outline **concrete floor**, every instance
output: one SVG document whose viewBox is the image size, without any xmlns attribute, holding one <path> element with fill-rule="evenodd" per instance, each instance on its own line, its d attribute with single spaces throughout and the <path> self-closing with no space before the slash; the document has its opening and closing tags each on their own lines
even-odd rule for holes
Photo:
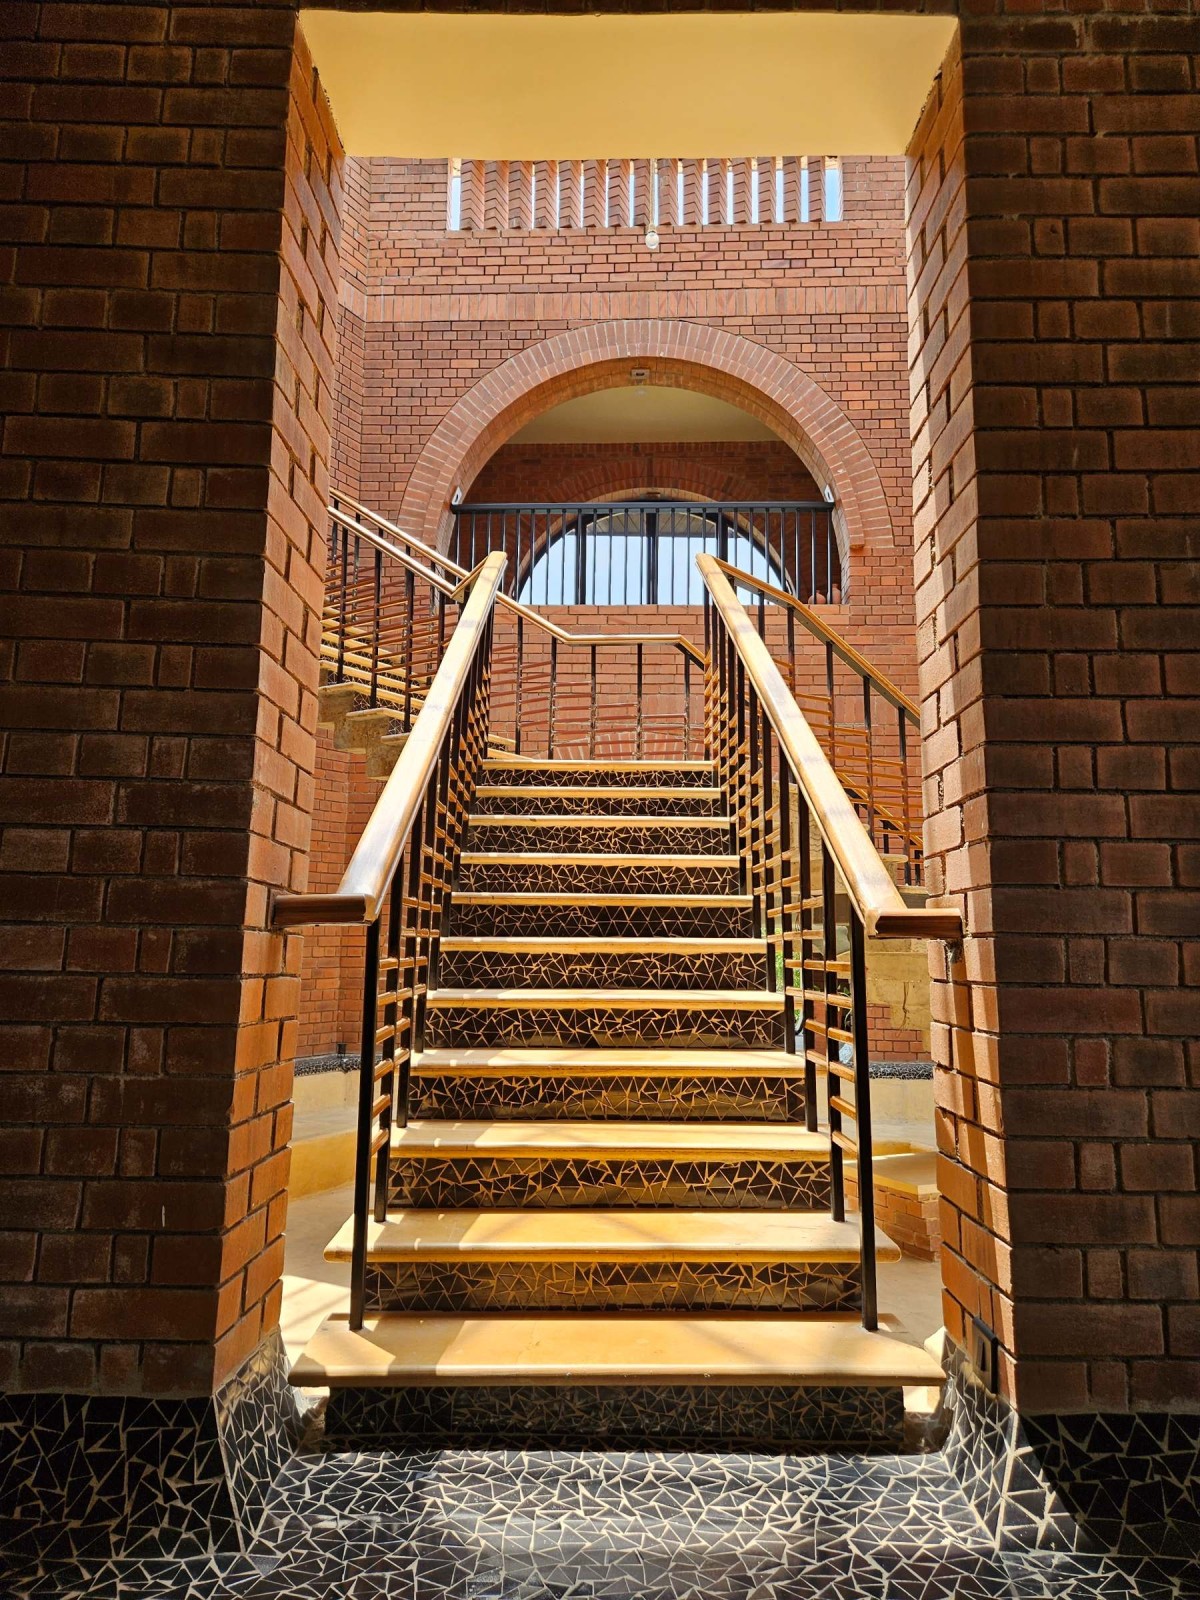
<svg viewBox="0 0 1200 1600">
<path fill-rule="evenodd" d="M 292 1199 L 288 1213 L 281 1321 L 283 1338 L 290 1358 L 294 1360 L 322 1319 L 348 1304 L 349 1267 L 324 1261 L 322 1250 L 352 1212 L 352 1185 Z M 882 1313 L 898 1322 L 897 1333 L 913 1344 L 922 1344 L 942 1326 L 939 1265 L 906 1258 L 895 1264 L 879 1265 L 879 1302 Z"/>
</svg>

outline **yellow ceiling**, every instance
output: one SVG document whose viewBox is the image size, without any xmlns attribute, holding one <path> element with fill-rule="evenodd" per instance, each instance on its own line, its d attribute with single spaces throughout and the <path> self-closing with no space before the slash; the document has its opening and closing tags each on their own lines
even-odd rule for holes
<svg viewBox="0 0 1200 1600">
<path fill-rule="evenodd" d="M 350 12 L 305 8 L 301 20 L 348 152 L 353 154 L 486 159 L 555 159 L 902 153 L 957 24 L 949 17 L 798 13 L 533 15 Z"/>
<path fill-rule="evenodd" d="M 769 440 L 776 437 L 763 423 L 732 405 L 712 397 L 680 388 L 630 385 L 598 391 L 560 403 L 538 416 L 513 436 L 512 443 L 553 442 L 647 442 Z"/>
</svg>

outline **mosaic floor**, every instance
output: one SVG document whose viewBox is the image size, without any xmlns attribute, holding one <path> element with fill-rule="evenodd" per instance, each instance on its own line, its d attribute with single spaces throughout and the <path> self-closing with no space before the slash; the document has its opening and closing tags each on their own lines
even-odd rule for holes
<svg viewBox="0 0 1200 1600">
<path fill-rule="evenodd" d="M 219 1600 L 609 1600 L 1194 1600 L 1200 1593 L 1200 1570 L 1192 1563 L 1019 1552 L 1000 1554 L 940 1456 L 798 1456 L 476 1451 L 339 1453 L 308 1450 L 293 1456 L 277 1480 L 249 1553 L 184 1561 L 127 1560 L 88 1572 L 71 1563 L 29 1586 L 0 1578 L 0 1594 L 48 1600 Z"/>
</svg>

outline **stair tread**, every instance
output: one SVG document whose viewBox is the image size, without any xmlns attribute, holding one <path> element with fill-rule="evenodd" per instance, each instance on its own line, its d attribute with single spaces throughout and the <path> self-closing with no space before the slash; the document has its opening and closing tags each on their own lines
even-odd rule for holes
<svg viewBox="0 0 1200 1600">
<path fill-rule="evenodd" d="M 734 854 L 678 854 L 649 852 L 623 853 L 545 851 L 486 851 L 464 850 L 459 859 L 464 864 L 486 863 L 523 864 L 544 864 L 634 866 L 646 864 L 657 867 L 693 866 L 734 868 L 740 859 Z"/>
<path fill-rule="evenodd" d="M 669 935 L 644 936 L 572 935 L 565 936 L 527 935 L 446 935 L 439 942 L 441 951 L 518 951 L 528 953 L 662 953 L 666 954 L 741 953 L 762 954 L 766 947 L 765 940 L 748 937 Z"/>
<path fill-rule="evenodd" d="M 782 1009 L 784 1002 L 782 994 L 747 990 L 675 990 L 608 988 L 571 989 L 555 988 L 446 988 L 431 990 L 426 999 L 430 1007 L 449 1006 L 579 1009 L 589 1007 L 636 1009 L 640 1007 L 668 1007 L 672 1009 L 703 1009 L 712 1007 L 750 1011 L 773 1011 Z"/>
<path fill-rule="evenodd" d="M 472 826 L 571 827 L 632 829 L 646 827 L 668 829 L 702 827 L 716 829 L 729 829 L 730 816 L 653 816 L 593 813 L 578 814 L 516 813 L 495 814 L 487 813 L 471 813 L 469 820 Z"/>
<path fill-rule="evenodd" d="M 625 799 L 633 792 L 643 799 L 688 799 L 711 800 L 721 797 L 721 790 L 715 785 L 638 786 L 634 791 L 628 786 L 582 786 L 566 784 L 483 784 L 476 786 L 476 796 L 525 798 L 585 795 L 593 799 Z"/>
<path fill-rule="evenodd" d="M 579 1209 L 553 1210 L 391 1210 L 384 1222 L 367 1221 L 367 1258 L 373 1263 L 420 1260 L 529 1260 L 624 1261 L 857 1262 L 861 1254 L 858 1222 L 837 1222 L 824 1213 L 713 1210 Z M 324 1250 L 327 1261 L 350 1261 L 353 1225 L 350 1218 Z M 900 1260 L 899 1248 L 877 1233 L 877 1258 L 882 1261 Z"/>
<path fill-rule="evenodd" d="M 595 1122 L 562 1120 L 545 1122 L 445 1121 L 418 1121 L 392 1131 L 392 1155 L 478 1155 L 597 1158 L 609 1159 L 631 1154 L 696 1157 L 710 1154 L 723 1160 L 772 1158 L 827 1161 L 829 1154 L 828 1136 L 783 1124 L 672 1122 Z"/>
<path fill-rule="evenodd" d="M 639 772 L 678 771 L 713 772 L 713 763 L 707 760 L 651 759 L 595 759 L 555 758 L 519 755 L 490 757 L 486 760 L 484 770 L 529 769 L 570 772 L 577 771 L 602 771 Z"/>
<path fill-rule="evenodd" d="M 582 906 L 627 905 L 649 909 L 670 906 L 742 909 L 752 907 L 751 895 L 626 893 L 582 891 L 578 892 L 544 891 L 465 891 L 455 889 L 453 896 L 454 903 L 491 904 L 578 905 Z"/>
<path fill-rule="evenodd" d="M 628 1385 L 632 1380 L 687 1383 L 780 1383 L 784 1385 L 866 1387 L 939 1384 L 945 1375 L 933 1357 L 886 1330 L 867 1332 L 848 1316 L 762 1315 L 751 1313 L 672 1314 L 639 1313 L 456 1315 L 381 1313 L 368 1317 L 361 1330 L 351 1332 L 345 1314 L 323 1321 L 290 1371 L 291 1383 L 311 1387 L 483 1384 L 487 1382 L 537 1383 L 570 1380 Z"/>
<path fill-rule="evenodd" d="M 499 1046 L 426 1048 L 415 1059 L 414 1070 L 421 1074 L 487 1074 L 519 1076 L 634 1074 L 640 1075 L 803 1076 L 803 1058 L 785 1051 L 759 1048 L 702 1049 L 644 1046 L 636 1048 L 614 1048 L 591 1046 L 529 1047 Z"/>
</svg>

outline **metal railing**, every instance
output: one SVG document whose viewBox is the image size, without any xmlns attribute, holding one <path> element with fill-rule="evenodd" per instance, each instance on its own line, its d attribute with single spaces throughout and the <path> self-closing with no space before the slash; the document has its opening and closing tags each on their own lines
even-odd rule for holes
<svg viewBox="0 0 1200 1600">
<path fill-rule="evenodd" d="M 778 666 L 880 854 L 895 868 L 906 886 L 923 884 L 922 798 L 919 759 L 919 711 L 915 704 L 823 618 L 790 593 L 750 573 L 722 564 L 721 570 L 746 603 L 757 630 Z"/>
<path fill-rule="evenodd" d="M 498 597 L 491 735 L 493 744 L 527 757 L 686 758 L 703 754 L 703 651 L 683 634 L 649 631 L 576 633 L 503 592 Z M 331 501 L 331 554 L 322 639 L 322 669 L 325 683 L 353 683 L 364 708 L 389 710 L 403 731 L 420 708 L 454 622 L 457 588 L 468 570 L 349 497 L 338 495 Z"/>
<path fill-rule="evenodd" d="M 441 925 L 466 830 L 477 777 L 487 752 L 493 617 L 505 565 L 503 553 L 493 553 L 463 585 L 461 613 L 402 750 L 335 894 L 279 895 L 272 904 L 272 927 L 283 929 L 330 923 L 359 923 L 366 928 L 353 1213 L 350 1327 L 361 1327 L 365 1310 L 367 1241 L 370 1216 L 380 1223 L 386 1216 L 389 1148 L 392 1126 L 407 1124 L 411 1065 L 422 1044 L 426 995 L 436 981 Z"/>
<path fill-rule="evenodd" d="M 831 504 L 824 502 L 719 502 L 644 499 L 624 501 L 563 502 L 539 504 L 466 503 L 452 509 L 455 521 L 450 548 L 457 565 L 470 567 L 491 549 L 504 549 L 510 557 L 508 592 L 526 604 L 544 606 L 701 606 L 704 588 L 695 566 L 696 554 L 708 553 L 812 603 L 832 603 L 842 598 L 842 577 Z"/>
<path fill-rule="evenodd" d="M 719 561 L 703 554 L 697 561 L 707 592 L 705 615 L 708 660 L 705 727 L 718 781 L 729 797 L 745 892 L 752 896 L 760 932 L 769 946 L 768 981 L 784 1000 L 786 1049 L 802 1056 L 806 1126 L 818 1129 L 818 1076 L 825 1074 L 831 1173 L 831 1213 L 837 1221 L 845 1218 L 845 1157 L 856 1159 L 861 1227 L 863 1322 L 868 1329 L 877 1325 L 873 1168 L 866 984 L 866 938 L 962 938 L 958 912 L 907 907 L 847 794 Z"/>
</svg>

